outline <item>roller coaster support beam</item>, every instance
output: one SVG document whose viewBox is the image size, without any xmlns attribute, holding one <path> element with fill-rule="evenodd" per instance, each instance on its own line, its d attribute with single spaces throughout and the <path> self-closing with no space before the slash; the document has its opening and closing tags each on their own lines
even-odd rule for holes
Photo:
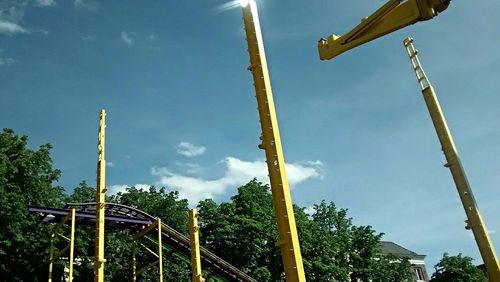
<svg viewBox="0 0 500 282">
<path fill-rule="evenodd" d="M 105 158 L 105 126 L 106 128 L 105 118 L 106 114 L 103 108 L 100 113 L 100 123 L 98 135 L 98 151 L 97 174 L 96 197 L 96 227 L 95 250 L 95 259 L 94 282 L 104 282 L 104 266 L 105 260 L 104 256 L 105 218 L 105 197 L 106 193 L 105 174 L 106 163 Z"/>
<path fill-rule="evenodd" d="M 305 276 L 300 249 L 291 197 L 285 167 L 285 162 L 282 150 L 277 118 L 274 105 L 270 80 L 256 4 L 254 0 L 242 1 L 243 16 L 250 58 L 250 65 L 248 69 L 252 72 L 257 101 L 262 132 L 260 148 L 265 150 L 266 157 L 272 193 L 273 202 L 276 218 L 279 236 L 277 244 L 281 249 L 286 281 L 305 281 Z"/>
<path fill-rule="evenodd" d="M 425 21 L 433 18 L 448 7 L 450 0 L 390 0 L 371 15 L 363 19 L 359 25 L 346 34 L 341 36 L 335 34 L 319 40 L 318 45 L 319 56 L 321 60 L 329 60 L 351 49 L 382 36 L 420 21 Z"/>
<path fill-rule="evenodd" d="M 51 235 L 49 255 L 49 274 L 48 281 L 52 282 L 53 266 L 54 262 L 58 259 L 65 253 L 69 250 L 69 272 L 68 281 L 71 282 L 73 281 L 74 252 L 75 226 L 75 209 L 73 208 L 61 221 L 54 226 L 53 232 Z M 71 221 L 70 234 L 69 238 L 59 234 L 60 228 L 69 220 Z M 54 245 L 59 236 L 69 242 L 64 248 L 58 251 Z"/>
<path fill-rule="evenodd" d="M 413 39 L 405 38 L 404 44 L 414 70 L 426 104 L 447 161 L 445 167 L 449 168 L 454 181 L 467 217 L 466 224 L 466 229 L 472 230 L 475 239 L 484 262 L 490 281 L 495 282 L 500 282 L 500 269 L 498 260 L 492 243 L 488 234 L 486 226 L 482 219 L 480 212 L 463 168 L 455 145 L 435 92 L 426 75 L 421 65 L 415 48 L 413 44 Z"/>
<path fill-rule="evenodd" d="M 133 276 L 133 280 L 131 281 L 137 282 L 137 277 L 149 269 L 157 265 L 159 270 L 159 281 L 162 282 L 163 280 L 163 274 L 162 251 L 163 248 L 162 243 L 162 228 L 161 219 L 156 219 L 158 220 L 149 225 L 138 233 L 133 237 L 132 248 L 132 258 L 133 266 L 132 264 Z M 147 251 L 154 255 L 157 259 L 146 266 L 139 269 L 137 269 L 137 249 L 138 241 L 145 236 L 155 228 L 157 228 L 158 244 L 158 248 L 157 253 L 153 252 L 150 248 L 145 247 Z"/>
<path fill-rule="evenodd" d="M 201 268 L 200 247 L 199 238 L 198 215 L 199 215 L 196 209 L 189 210 L 189 220 L 190 242 L 191 252 L 192 274 L 192 282 L 201 282 L 205 281 L 202 276 Z"/>
</svg>

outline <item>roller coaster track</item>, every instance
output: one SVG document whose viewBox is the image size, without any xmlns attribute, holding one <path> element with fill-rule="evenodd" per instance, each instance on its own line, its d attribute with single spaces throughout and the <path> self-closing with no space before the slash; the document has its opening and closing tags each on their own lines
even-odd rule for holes
<svg viewBox="0 0 500 282">
<path fill-rule="evenodd" d="M 111 203 L 107 203 L 106 206 L 105 220 L 107 225 L 115 225 L 115 227 L 124 228 L 136 231 L 141 229 L 157 220 L 157 218 L 147 213 L 136 208 L 120 204 Z M 47 223 L 56 223 L 69 213 L 70 208 L 75 208 L 77 219 L 95 220 L 95 209 L 96 205 L 93 203 L 68 203 L 63 209 L 28 205 L 29 212 L 37 213 L 43 216 L 43 221 Z M 203 267 L 208 267 L 219 276 L 230 281 L 257 282 L 257 281 L 229 263 L 202 247 L 200 247 L 201 260 Z M 162 242 L 171 246 L 173 250 L 189 258 L 191 254 L 190 251 L 190 239 L 166 224 L 162 224 L 161 228 L 162 234 Z M 157 234 L 157 232 L 153 232 L 150 234 Z"/>
</svg>

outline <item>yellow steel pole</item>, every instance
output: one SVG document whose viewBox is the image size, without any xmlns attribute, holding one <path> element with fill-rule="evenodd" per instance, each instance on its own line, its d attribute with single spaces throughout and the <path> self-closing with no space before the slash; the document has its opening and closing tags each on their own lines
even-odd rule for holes
<svg viewBox="0 0 500 282">
<path fill-rule="evenodd" d="M 137 245 L 137 241 L 134 239 L 132 242 L 132 261 L 133 265 L 132 266 L 133 282 L 136 282 L 137 278 L 136 259 Z"/>
<path fill-rule="evenodd" d="M 56 234 L 52 232 L 50 241 L 49 258 L 49 271 L 48 282 L 52 282 L 53 264 L 54 258 L 53 260 L 54 252 L 54 242 Z"/>
<path fill-rule="evenodd" d="M 161 220 L 159 217 L 157 221 L 158 237 L 158 258 L 159 276 L 159 281 L 162 282 L 163 282 L 163 273 L 162 254 L 162 225 Z"/>
<path fill-rule="evenodd" d="M 106 192 L 105 181 L 105 168 L 106 164 L 105 157 L 105 118 L 106 114 L 103 108 L 100 113 L 100 124 L 98 136 L 98 151 L 97 174 L 96 199 L 96 227 L 95 250 L 95 259 L 94 282 L 104 282 L 104 265 L 105 261 L 104 256 L 105 216 L 105 196 Z"/>
<path fill-rule="evenodd" d="M 70 246 L 69 251 L 70 249 L 70 254 L 69 261 L 70 259 L 69 274 L 69 282 L 72 282 L 73 280 L 74 259 L 74 251 L 75 231 L 75 216 L 76 212 L 74 208 L 72 208 L 70 212 L 71 216 L 71 221 L 70 240 Z"/>
<path fill-rule="evenodd" d="M 198 215 L 199 215 L 196 209 L 189 210 L 189 220 L 190 240 L 191 250 L 192 272 L 192 282 L 203 282 L 204 280 L 202 276 L 201 268 L 200 247 L 199 238 Z"/>
<path fill-rule="evenodd" d="M 466 229 L 471 229 L 484 262 L 490 281 L 496 282 L 500 282 L 500 266 L 492 243 L 482 218 L 461 162 L 455 145 L 435 92 L 426 75 L 421 65 L 411 38 L 405 38 L 404 44 L 416 75 L 437 134 L 447 161 L 445 167 L 449 167 L 467 217 L 467 221 Z"/>
<path fill-rule="evenodd" d="M 272 192 L 273 203 L 275 212 L 279 236 L 279 240 L 276 245 L 280 247 L 285 271 L 286 281 L 305 281 L 305 277 L 297 232 L 291 197 L 285 169 L 285 163 L 282 150 L 277 118 L 274 105 L 270 80 L 260 26 L 256 3 L 252 0 L 250 0 L 246 3 L 242 4 L 244 24 L 245 28 L 251 64 L 249 68 L 253 75 L 254 85 L 255 89 L 262 132 L 262 143 L 258 146 L 265 151 Z"/>
</svg>

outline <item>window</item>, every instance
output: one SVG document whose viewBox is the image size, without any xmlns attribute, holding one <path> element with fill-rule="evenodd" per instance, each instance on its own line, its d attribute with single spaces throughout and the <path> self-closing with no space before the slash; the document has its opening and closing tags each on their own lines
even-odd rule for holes
<svg viewBox="0 0 500 282">
<path fill-rule="evenodd" d="M 419 267 L 415 267 L 415 271 L 418 282 L 419 280 L 424 281 L 425 281 L 424 275 L 422 269 Z"/>
</svg>

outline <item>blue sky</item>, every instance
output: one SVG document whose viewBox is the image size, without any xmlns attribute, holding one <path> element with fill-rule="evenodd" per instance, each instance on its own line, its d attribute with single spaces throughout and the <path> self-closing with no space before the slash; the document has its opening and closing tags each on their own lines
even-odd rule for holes
<svg viewBox="0 0 500 282">
<path fill-rule="evenodd" d="M 429 272 L 444 252 L 466 254 L 481 261 L 472 235 L 463 228 L 465 217 L 449 171 L 443 167 L 444 158 L 402 43 L 404 37 L 413 36 L 422 64 L 437 92 L 481 211 L 497 251 L 500 247 L 499 193 L 500 177 L 500 118 L 499 114 L 500 62 L 499 1 L 453 1 L 448 10 L 433 20 L 417 24 L 350 51 L 330 61 L 319 61 L 316 48 L 316 41 L 333 33 L 344 34 L 385 1 L 318 0 L 314 1 L 282 0 L 262 1 L 258 4 L 282 138 L 294 203 L 307 208 L 324 199 L 348 209 L 356 224 L 370 224 L 378 231 L 386 233 L 385 237 L 419 253 L 426 254 Z M 63 171 L 60 183 L 69 192 L 82 180 L 95 184 L 98 118 L 101 107 L 107 109 L 107 183 L 111 191 L 118 191 L 128 185 L 164 185 L 177 190 L 193 203 L 207 196 L 222 202 L 234 194 L 238 186 L 257 176 L 265 182 L 264 153 L 257 148 L 260 132 L 252 83 L 240 8 L 227 9 L 229 1 L 216 0 L 152 1 L 33 0 L 19 1 L 2 0 L 0 6 L 0 125 L 29 136 L 32 148 L 48 142 L 53 144 L 54 164 Z"/>
</svg>

